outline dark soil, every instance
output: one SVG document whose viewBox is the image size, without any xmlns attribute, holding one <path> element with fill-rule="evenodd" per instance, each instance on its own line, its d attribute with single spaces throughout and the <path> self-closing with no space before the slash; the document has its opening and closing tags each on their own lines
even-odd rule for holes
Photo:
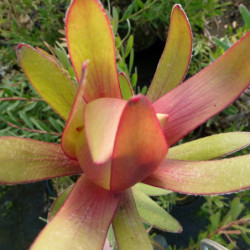
<svg viewBox="0 0 250 250">
<path fill-rule="evenodd" d="M 249 11 L 250 7 L 250 1 L 248 0 L 237 0 L 235 1 L 231 1 L 230 0 L 231 4 L 225 7 L 225 11 L 223 15 L 219 17 L 213 18 L 214 19 L 208 21 L 205 32 L 207 36 L 214 36 L 218 38 L 219 38 L 223 37 L 226 33 L 230 25 L 232 27 L 235 32 L 240 26 L 241 28 L 244 23 L 242 17 L 239 11 L 239 7 L 242 3 Z M 223 3 L 221 4 L 230 2 L 228 0 L 224 0 L 220 2 Z"/>
<path fill-rule="evenodd" d="M 47 218 L 48 207 L 49 207 L 51 202 L 48 200 L 48 196 L 46 190 L 46 186 L 44 182 L 28 184 L 11 186 L 4 186 L 0 187 L 0 250 L 23 250 L 28 249 L 38 234 L 44 226 L 45 222 L 39 219 L 39 217 Z"/>
</svg>

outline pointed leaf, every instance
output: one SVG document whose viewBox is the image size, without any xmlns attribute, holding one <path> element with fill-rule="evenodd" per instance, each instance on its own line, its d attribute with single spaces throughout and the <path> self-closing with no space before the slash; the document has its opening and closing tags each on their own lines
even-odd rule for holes
<svg viewBox="0 0 250 250">
<path fill-rule="evenodd" d="M 166 114 L 158 114 L 160 113 L 156 114 L 157 117 L 162 128 L 162 129 L 166 126 L 169 116 Z"/>
<path fill-rule="evenodd" d="M 92 157 L 95 162 L 103 162 L 109 159 L 112 153 L 113 148 L 117 129 L 120 119 L 122 112 L 127 104 L 127 102 L 120 99 L 103 98 L 88 104 L 86 108 L 84 118 L 86 135 L 87 135 L 89 145 Z"/>
<path fill-rule="evenodd" d="M 203 70 L 179 86 L 175 89 L 159 99 L 153 105 L 157 113 L 164 113 L 169 115 L 169 119 L 164 129 L 165 134 L 169 145 L 172 145 L 188 133 L 233 102 L 244 90 L 249 85 L 250 73 L 250 52 L 249 48 L 250 38 L 250 31 L 243 38 L 234 45 L 223 55 L 213 63 Z"/>
<path fill-rule="evenodd" d="M 235 197 L 232 202 L 231 205 L 230 212 L 231 216 L 231 220 L 233 221 L 237 220 L 239 216 L 242 212 L 244 208 L 244 206 L 241 202 L 239 197 Z"/>
<path fill-rule="evenodd" d="M 91 180 L 98 185 L 106 189 L 110 189 L 114 191 L 120 191 L 129 187 L 142 180 L 147 176 L 158 166 L 165 156 L 167 152 L 167 146 L 159 122 L 153 109 L 148 99 L 145 96 L 139 95 L 132 98 L 127 102 L 121 99 L 103 98 L 93 101 L 86 106 L 84 119 L 86 138 L 83 131 L 78 140 L 76 153 L 79 162 L 84 171 Z M 143 152 L 150 152 L 145 155 Z"/>
<path fill-rule="evenodd" d="M 0 137 L 0 160 L 1 164 L 0 169 L 0 184 L 7 184 L 26 183 L 31 182 L 63 176 L 80 174 L 82 172 L 77 161 L 70 160 L 63 152 L 60 145 L 51 143 L 42 142 L 34 140 L 15 137 Z"/>
<path fill-rule="evenodd" d="M 111 177 L 111 190 L 120 191 L 130 187 L 150 175 L 159 165 L 166 155 L 168 148 L 158 120 L 150 102 L 144 95 L 138 95 L 131 98 L 128 102 L 122 113 L 117 131 L 112 158 Z"/>
<path fill-rule="evenodd" d="M 78 138 L 80 133 L 83 129 L 84 128 L 83 117 L 84 109 L 86 105 L 86 103 L 83 97 L 84 95 L 84 86 L 86 83 L 87 68 L 88 62 L 85 62 L 82 67 L 82 78 L 80 82 L 76 96 L 74 102 L 69 118 L 63 132 L 61 144 L 64 151 L 68 156 L 74 159 L 76 159 L 75 147 L 76 147 L 76 142 Z"/>
<path fill-rule="evenodd" d="M 182 230 L 182 228 L 178 221 L 174 218 L 154 201 L 145 194 L 137 189 L 132 188 L 132 190 L 134 197 L 137 209 L 141 218 L 148 224 L 149 224 L 161 230 L 167 231 L 170 232 L 176 232 L 180 233 Z"/>
<path fill-rule="evenodd" d="M 111 165 L 112 155 L 116 133 L 122 111 L 127 103 L 124 99 L 102 98 L 89 103 L 86 107 L 84 115 L 84 130 L 81 132 L 77 142 L 76 152 L 77 158 L 82 168 L 90 180 L 91 180 L 98 185 L 106 189 L 110 189 Z"/>
<path fill-rule="evenodd" d="M 36 90 L 61 117 L 67 120 L 76 94 L 76 88 L 75 84 L 71 81 L 67 74 L 49 57 L 37 50 L 28 45 L 24 44 L 20 44 L 17 49 L 17 56 L 20 64 L 30 82 Z"/>
<path fill-rule="evenodd" d="M 119 73 L 119 82 L 122 95 L 122 96 L 124 100 L 128 100 L 134 95 L 133 90 L 129 81 L 127 77 L 124 73 Z"/>
<path fill-rule="evenodd" d="M 75 185 L 63 206 L 52 220 L 39 235 L 31 248 L 32 250 L 39 249 L 39 250 L 46 249 L 79 249 L 80 246 L 83 249 L 102 249 L 105 241 L 108 229 L 118 205 L 120 200 L 120 195 L 107 191 L 96 186 L 87 180 L 85 176 L 81 176 Z"/>
<path fill-rule="evenodd" d="M 165 195 L 173 192 L 165 189 L 158 188 L 153 186 L 147 185 L 143 183 L 137 183 L 134 187 L 133 185 L 133 190 L 138 190 L 143 193 L 149 196 L 158 196 Z"/>
<path fill-rule="evenodd" d="M 168 92 L 173 89 L 180 84 L 183 80 L 186 74 L 191 59 L 192 49 L 192 34 L 190 25 L 184 11 L 178 3 L 173 8 L 171 16 L 170 26 L 168 36 L 167 42 L 160 60 L 152 82 L 148 91 L 147 95 L 151 101 L 155 101 Z"/>
<path fill-rule="evenodd" d="M 250 155 L 241 156 L 227 159 L 208 161 L 200 161 L 194 162 L 165 159 L 159 168 L 149 177 L 143 181 L 144 183 L 155 186 L 182 193 L 203 195 L 210 194 L 223 194 L 246 189 L 250 187 Z"/>
<path fill-rule="evenodd" d="M 72 189 L 74 185 L 72 185 L 70 186 L 61 193 L 53 203 L 49 211 L 48 216 L 48 221 L 49 223 L 52 219 L 63 205 L 68 196 Z"/>
<path fill-rule="evenodd" d="M 199 139 L 170 148 L 167 155 L 167 158 L 172 159 L 192 161 L 201 161 L 210 160 L 216 158 L 233 153 L 237 151 L 250 145 L 250 132 L 230 132 L 232 133 L 227 133 L 209 136 L 204 138 Z"/>
<path fill-rule="evenodd" d="M 239 5 L 239 10 L 244 21 L 245 25 L 247 28 L 248 29 L 250 29 L 250 13 L 246 7 L 242 4 Z"/>
<path fill-rule="evenodd" d="M 112 224 L 118 246 L 120 250 L 125 250 L 129 249 L 133 250 L 140 249 L 146 250 L 149 249 L 153 249 L 147 234 L 143 226 L 141 219 L 140 219 L 132 193 L 130 189 L 127 189 L 122 195 L 121 203 L 116 213 Z"/>
<path fill-rule="evenodd" d="M 114 41 L 111 27 L 105 11 L 98 0 L 73 0 L 68 10 L 66 21 L 66 34 L 68 47 L 70 56 L 78 81 L 80 81 L 82 72 L 82 63 L 87 60 L 89 60 L 88 74 L 84 92 L 84 97 L 87 102 L 102 97 L 110 97 L 121 98 L 116 65 Z"/>
</svg>

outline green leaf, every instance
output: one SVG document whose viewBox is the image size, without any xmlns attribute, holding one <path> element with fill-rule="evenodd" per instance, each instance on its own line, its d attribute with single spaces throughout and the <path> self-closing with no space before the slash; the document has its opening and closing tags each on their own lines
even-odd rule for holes
<svg viewBox="0 0 250 250">
<path fill-rule="evenodd" d="M 145 86 L 141 89 L 140 93 L 141 91 L 141 94 L 146 95 L 147 90 L 147 86 Z"/>
<path fill-rule="evenodd" d="M 145 7 L 143 2 L 141 0 L 137 0 L 137 2 L 138 6 L 142 9 L 144 9 L 144 7 Z"/>
<path fill-rule="evenodd" d="M 155 227 L 165 231 L 174 232 L 181 232 L 182 228 L 178 221 L 175 219 L 156 203 L 145 194 L 137 189 L 133 188 L 132 189 L 137 209 L 139 213 L 141 218 L 147 223 L 154 226 Z"/>
<path fill-rule="evenodd" d="M 69 66 L 68 56 L 67 55 L 64 49 L 65 48 L 60 47 L 56 47 L 54 50 L 55 53 L 62 65 L 65 70 L 68 70 Z"/>
<path fill-rule="evenodd" d="M 28 105 L 21 111 L 26 112 L 36 109 L 35 108 L 37 104 L 37 102 L 33 101 L 35 102 L 32 102 Z M 49 105 L 48 107 L 50 107 Z"/>
<path fill-rule="evenodd" d="M 62 150 L 61 145 L 34 140 L 15 137 L 0 137 L 0 160 L 1 164 L 0 173 L 0 184 L 13 184 L 33 182 L 51 178 L 78 174 L 82 172 L 77 162 L 69 159 Z"/>
<path fill-rule="evenodd" d="M 51 124 L 55 129 L 57 132 L 62 132 L 62 128 L 59 124 L 57 119 L 56 121 L 53 117 L 50 117 L 48 118 Z"/>
<path fill-rule="evenodd" d="M 250 245 L 250 239 L 247 235 L 247 233 L 246 235 L 243 231 L 241 235 L 247 244 Z"/>
<path fill-rule="evenodd" d="M 214 232 L 219 226 L 221 215 L 221 214 L 222 213 L 218 212 L 216 213 L 212 215 L 211 215 L 209 219 L 211 223 L 211 227 Z"/>
<path fill-rule="evenodd" d="M 243 210 L 244 206 L 240 201 L 240 198 L 239 197 L 235 197 L 232 202 L 231 205 L 231 212 L 232 220 L 236 220 Z"/>
<path fill-rule="evenodd" d="M 144 228 L 137 210 L 133 195 L 130 189 L 127 189 L 122 195 L 121 203 L 117 210 L 112 223 L 114 232 L 119 249 L 123 250 L 130 249 L 135 249 L 152 250 L 153 248 L 151 244 L 147 234 Z"/>
<path fill-rule="evenodd" d="M 127 43 L 125 52 L 124 57 L 125 58 L 128 56 L 133 46 L 134 39 L 133 35 L 130 35 Z"/>
<path fill-rule="evenodd" d="M 39 120 L 34 119 L 36 118 L 31 117 L 30 120 L 38 129 L 43 130 L 49 132 L 50 132 L 50 129 L 43 123 Z"/>
<path fill-rule="evenodd" d="M 51 106 L 62 118 L 67 119 L 69 115 L 74 99 L 76 92 L 76 87 L 65 72 L 53 61 L 50 58 L 40 51 L 35 49 L 30 46 L 25 44 L 18 45 L 17 54 L 18 58 L 21 65 L 27 77 L 33 86 L 36 90 Z"/>
<path fill-rule="evenodd" d="M 26 114 L 25 112 L 21 111 L 19 111 L 19 115 L 20 117 L 25 123 L 26 124 L 32 129 L 34 128 L 34 127 L 30 119 Z"/>
<path fill-rule="evenodd" d="M 131 80 L 131 84 L 133 88 L 136 86 L 138 76 L 136 71 L 135 73 L 132 74 Z"/>
<path fill-rule="evenodd" d="M 120 73 L 119 76 L 119 82 L 122 95 L 123 99 L 125 100 L 129 100 L 133 95 L 133 91 L 130 83 L 127 77 L 124 73 Z"/>
<path fill-rule="evenodd" d="M 226 133 L 214 135 L 199 139 L 170 148 L 167 155 L 167 158 L 172 159 L 184 160 L 193 161 L 201 161 L 214 159 L 234 152 L 246 147 L 250 144 L 250 132 L 229 132 L 231 133 Z"/>
<path fill-rule="evenodd" d="M 133 187 L 133 191 L 134 189 L 144 193 L 145 194 L 149 196 L 157 196 L 164 195 L 172 193 L 173 192 L 165 189 L 163 189 L 159 188 L 142 183 L 138 183 Z"/>
<path fill-rule="evenodd" d="M 192 35 L 191 28 L 185 13 L 179 4 L 175 4 L 172 11 L 167 41 L 163 52 L 152 81 L 148 91 L 147 95 L 152 102 L 154 102 L 161 97 L 178 86 L 183 80 L 186 74 L 191 59 L 192 53 Z"/>
<path fill-rule="evenodd" d="M 247 8 L 242 4 L 240 4 L 239 9 L 243 19 L 248 30 L 249 28 L 250 30 L 250 14 Z"/>
<path fill-rule="evenodd" d="M 117 33 L 119 22 L 119 15 L 116 7 L 112 7 L 113 19 L 113 29 L 114 37 Z"/>
<path fill-rule="evenodd" d="M 231 47 L 229 46 L 228 45 L 228 44 L 215 37 L 212 38 L 212 39 L 215 43 L 216 45 L 224 49 L 225 51 L 229 49 Z"/>
<path fill-rule="evenodd" d="M 131 49 L 129 61 L 129 74 L 131 74 L 133 66 L 134 60 L 134 51 L 135 50 Z"/>
<path fill-rule="evenodd" d="M 122 17 L 122 20 L 126 20 L 132 13 L 134 9 L 135 3 L 136 5 L 137 0 L 134 0 L 128 7 L 125 11 Z"/>
<path fill-rule="evenodd" d="M 143 180 L 143 183 L 163 188 L 177 192 L 189 194 L 199 194 L 203 195 L 210 194 L 223 194 L 248 189 L 250 185 L 250 178 L 249 180 L 250 170 L 249 166 L 250 160 L 250 154 L 230 158 L 217 160 L 203 161 L 185 161 L 168 159 L 164 159 L 160 165 L 150 176 Z"/>
</svg>

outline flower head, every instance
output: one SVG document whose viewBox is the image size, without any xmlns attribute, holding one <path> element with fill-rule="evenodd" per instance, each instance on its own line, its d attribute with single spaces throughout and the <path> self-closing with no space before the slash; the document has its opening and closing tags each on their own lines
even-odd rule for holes
<svg viewBox="0 0 250 250">
<path fill-rule="evenodd" d="M 23 183 L 68 175 L 81 175 L 63 205 L 32 245 L 32 249 L 102 249 L 111 222 L 119 248 L 130 249 L 135 243 L 139 249 L 152 249 L 140 220 L 139 213 L 147 222 L 169 231 L 180 231 L 181 227 L 172 217 L 160 208 L 145 194 L 166 192 L 159 189 L 150 188 L 136 183 L 141 182 L 164 189 L 178 192 L 194 194 L 208 194 L 225 193 L 245 189 L 250 186 L 249 173 L 250 175 L 250 155 L 220 160 L 210 160 L 250 145 L 250 133 L 231 133 L 213 136 L 167 149 L 188 133 L 233 102 L 249 86 L 250 72 L 250 54 L 249 50 L 250 32 L 246 35 L 218 60 L 196 75 L 179 85 L 183 81 L 190 61 L 192 49 L 192 36 L 190 26 L 184 12 L 179 5 L 175 5 L 172 12 L 170 28 L 167 43 L 147 95 L 134 95 L 129 82 L 124 75 L 117 73 L 115 58 L 114 40 L 110 24 L 103 8 L 97 0 L 73 0 L 68 11 L 66 21 L 66 35 L 69 53 L 78 83 L 78 88 L 50 55 L 24 44 L 18 46 L 17 53 L 20 64 L 31 83 L 38 92 L 67 123 L 63 133 L 61 145 L 11 137 L 1 137 L 1 164 L 0 170 L 1 174 L 0 182 L 6 184 Z M 131 93 L 128 100 L 123 99 L 119 81 L 124 83 Z M 160 218 L 150 218 L 150 208 L 160 214 Z M 168 221 L 165 226 L 161 224 L 161 220 Z M 58 200 L 66 197 L 66 191 Z"/>
</svg>

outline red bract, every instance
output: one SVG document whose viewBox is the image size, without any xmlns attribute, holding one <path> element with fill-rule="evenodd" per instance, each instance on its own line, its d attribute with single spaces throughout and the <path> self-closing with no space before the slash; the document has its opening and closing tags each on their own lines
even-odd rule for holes
<svg viewBox="0 0 250 250">
<path fill-rule="evenodd" d="M 63 133 L 61 145 L 11 137 L 2 137 L 0 146 L 1 172 L 0 182 L 6 184 L 31 182 L 60 176 L 81 174 L 76 184 L 60 196 L 53 206 L 49 217 L 50 221 L 34 243 L 31 249 L 102 249 L 109 228 L 112 224 L 118 246 L 122 249 L 132 249 L 135 244 L 137 249 L 153 249 L 141 222 L 140 216 L 148 223 L 161 229 L 176 232 L 181 231 L 181 227 L 176 220 L 151 200 L 147 195 L 157 195 L 170 192 L 137 183 L 141 182 L 168 190 L 192 194 L 217 194 L 246 189 L 250 186 L 250 155 L 220 160 L 211 160 L 250 145 L 250 133 L 238 132 L 212 136 L 171 148 L 167 149 L 197 127 L 232 103 L 249 86 L 250 72 L 250 32 L 246 35 L 215 62 L 182 84 L 190 61 L 192 49 L 192 36 L 189 23 L 180 5 L 175 5 L 173 9 L 167 43 L 147 95 L 134 95 L 129 82 L 123 73 L 118 76 L 116 67 L 114 41 L 110 24 L 103 8 L 97 0 L 73 0 L 67 13 L 66 26 L 66 34 L 69 52 L 79 85 L 75 85 L 64 71 L 60 69 L 55 59 L 44 52 L 24 44 L 18 46 L 17 53 L 20 64 L 31 83 L 38 92 L 67 123 Z M 120 89 L 120 85 L 128 90 L 125 95 Z M 55 214 L 56 208 L 64 202 L 59 211 Z"/>
</svg>

